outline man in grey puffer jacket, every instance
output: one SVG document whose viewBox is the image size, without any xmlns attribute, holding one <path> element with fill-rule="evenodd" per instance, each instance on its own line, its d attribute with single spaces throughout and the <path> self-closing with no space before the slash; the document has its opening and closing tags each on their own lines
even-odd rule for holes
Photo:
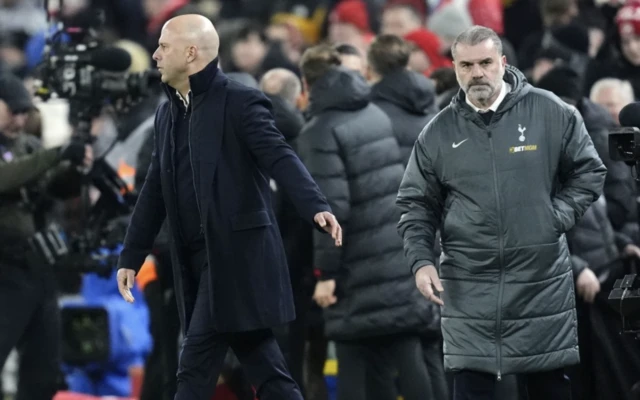
<svg viewBox="0 0 640 400">
<path fill-rule="evenodd" d="M 498 36 L 491 29 L 475 26 L 462 33 L 452 47 L 456 72 L 461 89 L 450 105 L 431 121 L 417 139 L 396 200 L 403 213 L 398 228 L 404 238 L 405 254 L 416 277 L 416 285 L 426 297 L 442 305 L 442 324 L 446 370 L 455 371 L 454 398 L 458 400 L 492 399 L 496 380 L 507 374 L 523 374 L 530 399 L 570 399 L 570 388 L 562 368 L 579 362 L 576 315 L 572 271 L 565 234 L 601 194 L 606 171 L 594 148 L 578 111 L 550 93 L 530 86 L 520 71 L 507 65 Z M 441 228 L 442 253 L 439 277 L 434 265 L 433 248 L 435 233 Z M 434 295 L 433 287 L 441 294 Z"/>
</svg>

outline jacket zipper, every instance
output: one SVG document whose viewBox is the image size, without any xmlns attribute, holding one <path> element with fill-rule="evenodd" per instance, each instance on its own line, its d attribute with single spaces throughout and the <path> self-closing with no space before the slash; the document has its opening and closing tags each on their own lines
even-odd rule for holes
<svg viewBox="0 0 640 400">
<path fill-rule="evenodd" d="M 202 221 L 202 215 L 201 208 L 199 202 L 198 195 L 198 191 L 196 185 L 196 178 L 195 174 L 192 150 L 191 139 L 191 124 L 193 113 L 193 97 L 190 91 L 188 95 L 189 97 L 189 104 L 192 108 L 189 116 L 188 135 L 188 139 L 189 155 L 191 167 L 192 177 L 195 196 L 196 203 L 198 210 L 200 218 L 200 233 L 204 232 Z M 185 114 L 186 117 L 186 111 Z"/>
<path fill-rule="evenodd" d="M 501 347 L 502 343 L 501 332 L 501 327 L 502 319 L 501 310 L 504 287 L 504 248 L 502 233 L 502 227 L 501 206 L 498 185 L 498 173 L 495 158 L 495 151 L 491 132 L 489 130 L 488 134 L 491 150 L 491 154 L 493 170 L 494 186 L 494 191 L 496 199 L 498 222 L 499 255 L 500 276 L 498 297 L 497 306 L 496 332 L 497 354 L 497 380 L 501 382 Z"/>
</svg>

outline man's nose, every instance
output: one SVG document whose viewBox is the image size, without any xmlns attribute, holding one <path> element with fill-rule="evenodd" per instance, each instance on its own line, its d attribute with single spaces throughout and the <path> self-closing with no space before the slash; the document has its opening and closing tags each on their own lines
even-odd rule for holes
<svg viewBox="0 0 640 400">
<path fill-rule="evenodd" d="M 484 72 L 482 68 L 479 65 L 475 64 L 472 68 L 472 77 L 475 78 L 481 78 L 484 76 Z"/>
</svg>

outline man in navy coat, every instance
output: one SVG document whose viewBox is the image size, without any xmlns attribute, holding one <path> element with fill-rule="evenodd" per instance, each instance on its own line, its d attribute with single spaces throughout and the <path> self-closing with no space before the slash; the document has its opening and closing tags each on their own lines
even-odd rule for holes
<svg viewBox="0 0 640 400">
<path fill-rule="evenodd" d="M 210 20 L 198 15 L 185 15 L 170 20 L 163 28 L 158 48 L 154 54 L 169 100 L 159 107 L 155 121 L 155 152 L 128 228 L 119 262 L 118 283 L 121 294 L 129 302 L 134 301 L 129 289 L 133 286 L 135 275 L 150 252 L 155 238 L 165 218 L 169 221 L 174 278 L 182 327 L 186 334 L 180 358 L 176 400 L 208 400 L 212 395 L 227 351 L 230 346 L 244 367 L 260 399 L 275 400 L 302 399 L 299 389 L 291 377 L 270 328 L 291 321 L 295 316 L 286 260 L 276 220 L 272 211 L 269 181 L 272 177 L 287 194 L 300 215 L 319 229 L 330 233 L 339 247 L 342 240 L 342 231 L 320 190 L 274 124 L 269 100 L 260 92 L 229 80 L 217 67 L 219 38 Z"/>
</svg>

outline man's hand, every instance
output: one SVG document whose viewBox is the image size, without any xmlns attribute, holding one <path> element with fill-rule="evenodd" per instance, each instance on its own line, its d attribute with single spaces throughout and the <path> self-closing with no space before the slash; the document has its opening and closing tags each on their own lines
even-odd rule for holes
<svg viewBox="0 0 640 400">
<path fill-rule="evenodd" d="M 327 232 L 331 234 L 332 237 L 335 241 L 336 246 L 342 246 L 342 229 L 334 215 L 328 212 L 319 212 L 314 217 L 314 221 Z"/>
<path fill-rule="evenodd" d="M 133 288 L 135 277 L 135 271 L 130 269 L 121 268 L 117 272 L 117 276 L 118 288 L 120 293 L 124 300 L 130 303 L 134 303 L 134 298 L 131 292 L 131 288 Z"/>
<path fill-rule="evenodd" d="M 336 303 L 337 299 L 334 294 L 336 286 L 336 281 L 332 279 L 331 280 L 319 281 L 316 284 L 313 297 L 314 300 L 320 307 L 325 308 Z"/>
<path fill-rule="evenodd" d="M 624 250 L 624 254 L 633 258 L 640 259 L 640 248 L 634 244 L 630 244 L 626 246 Z"/>
<path fill-rule="evenodd" d="M 444 290 L 441 283 L 435 266 L 431 265 L 426 265 L 418 269 L 415 275 L 416 285 L 425 298 L 439 305 L 444 305 L 443 301 L 435 294 L 433 288 L 439 293 L 443 292 Z"/>
<path fill-rule="evenodd" d="M 578 294 L 582 297 L 585 302 L 589 303 L 593 303 L 595 297 L 600 290 L 600 283 L 593 271 L 588 268 L 584 268 L 578 277 L 576 284 Z"/>
</svg>

